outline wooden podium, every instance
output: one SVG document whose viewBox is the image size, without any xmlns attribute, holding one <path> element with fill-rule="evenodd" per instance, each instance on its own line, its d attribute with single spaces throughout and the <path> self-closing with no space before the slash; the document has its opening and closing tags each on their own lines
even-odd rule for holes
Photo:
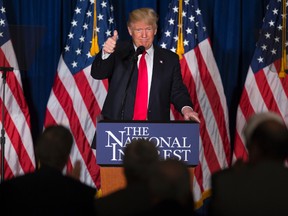
<svg viewBox="0 0 288 216">
<path fill-rule="evenodd" d="M 123 168 L 121 167 L 102 167 L 100 168 L 101 178 L 101 184 L 102 196 L 108 195 L 109 194 L 124 187 L 125 187 L 126 183 L 125 177 L 123 172 Z"/>
<path fill-rule="evenodd" d="M 121 167 L 102 167 L 100 168 L 101 176 L 101 184 L 102 196 L 105 196 L 124 187 L 125 187 L 126 183 L 124 174 L 123 173 L 123 168 Z M 189 167 L 190 174 L 191 180 L 191 187 L 193 184 L 194 169 L 193 167 Z"/>
<path fill-rule="evenodd" d="M 199 163 L 199 124 L 194 122 L 184 121 L 172 121 L 164 123 L 160 122 L 138 121 L 128 121 L 130 122 L 101 120 L 97 122 L 96 145 L 96 156 L 98 165 L 100 165 L 101 185 L 102 196 L 105 196 L 121 188 L 125 187 L 126 181 L 122 167 L 123 151 L 125 147 L 132 139 L 143 138 L 148 139 L 154 142 L 158 148 L 159 156 L 164 159 L 171 157 L 176 157 L 187 163 L 191 172 L 191 178 L 193 175 L 193 168 Z"/>
</svg>

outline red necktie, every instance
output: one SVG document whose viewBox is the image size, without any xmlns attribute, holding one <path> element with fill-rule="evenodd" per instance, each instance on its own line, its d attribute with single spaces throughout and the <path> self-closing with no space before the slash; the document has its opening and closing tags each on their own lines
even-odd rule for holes
<svg viewBox="0 0 288 216">
<path fill-rule="evenodd" d="M 136 94 L 134 109 L 134 113 L 133 120 L 146 120 L 147 116 L 148 95 L 148 72 L 145 57 L 146 52 L 145 50 L 140 59 L 138 71 L 138 78 Z"/>
</svg>

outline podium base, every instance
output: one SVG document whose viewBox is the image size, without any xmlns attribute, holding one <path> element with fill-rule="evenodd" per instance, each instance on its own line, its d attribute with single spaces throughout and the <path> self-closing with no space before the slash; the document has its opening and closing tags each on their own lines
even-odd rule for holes
<svg viewBox="0 0 288 216">
<path fill-rule="evenodd" d="M 123 167 L 100 167 L 101 182 L 101 186 L 102 196 L 105 196 L 115 191 L 125 187 L 126 186 L 126 182 L 125 177 L 123 171 Z"/>
<path fill-rule="evenodd" d="M 123 170 L 123 167 L 100 167 L 101 183 L 101 185 L 102 197 L 107 195 L 113 192 L 123 188 L 126 186 L 126 181 Z M 193 188 L 193 183 L 194 169 L 193 167 L 189 167 L 189 169 L 191 180 L 191 188 Z"/>
</svg>

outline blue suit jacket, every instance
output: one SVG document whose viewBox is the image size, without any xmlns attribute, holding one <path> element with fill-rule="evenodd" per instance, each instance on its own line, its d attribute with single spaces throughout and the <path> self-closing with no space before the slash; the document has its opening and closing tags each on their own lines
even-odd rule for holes
<svg viewBox="0 0 288 216">
<path fill-rule="evenodd" d="M 256 164 L 239 164 L 227 169 L 218 171 L 213 174 L 211 179 L 212 189 L 212 194 L 209 206 L 209 215 L 214 216 L 229 216 L 258 215 L 265 216 L 276 215 L 278 216 L 287 215 L 288 209 L 287 201 L 288 187 L 288 170 L 281 162 L 267 161 L 263 161 Z"/>
<path fill-rule="evenodd" d="M 131 58 L 135 52 L 134 47 L 132 42 L 118 42 L 115 51 L 107 59 L 102 60 L 102 52 L 99 52 L 92 65 L 91 72 L 91 76 L 96 79 L 103 79 L 108 78 L 109 82 L 109 87 L 106 99 L 102 111 L 102 115 L 106 118 L 112 120 L 132 120 L 133 116 L 134 104 L 137 80 L 137 63 L 132 61 Z M 181 113 L 183 106 L 192 106 L 190 96 L 186 87 L 183 83 L 178 55 L 169 50 L 154 46 L 154 53 L 153 72 L 149 99 L 148 112 L 148 120 L 153 121 L 170 121 L 170 105 L 173 104 L 176 109 Z M 131 79 L 129 83 L 130 73 L 131 75 Z"/>
</svg>

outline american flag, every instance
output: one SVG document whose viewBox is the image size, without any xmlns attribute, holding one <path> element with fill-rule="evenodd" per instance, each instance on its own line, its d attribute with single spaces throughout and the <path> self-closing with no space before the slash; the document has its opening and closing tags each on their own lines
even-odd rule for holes
<svg viewBox="0 0 288 216">
<path fill-rule="evenodd" d="M 30 172 L 35 171 L 35 160 L 31 130 L 29 110 L 24 95 L 22 85 L 21 76 L 16 57 L 10 37 L 6 15 L 6 10 L 3 4 L 2 0 L 0 0 L 0 67 L 12 67 L 15 69 L 6 73 L 6 79 L 3 76 L 3 71 L 1 71 L 0 89 L 1 97 L 0 95 L 1 123 L 1 131 L 3 128 L 5 132 L 4 143 L 4 175 L 1 179 L 7 179 Z M 5 87 L 5 99 L 3 96 L 3 91 Z M 2 117 L 2 108 L 5 114 Z M 1 160 L 3 155 L 1 151 Z M 5 85 L 2 83 L 6 80 Z M 4 127 L 2 126 L 4 121 Z"/>
<path fill-rule="evenodd" d="M 165 21 L 166 25 L 162 33 L 163 35 L 159 42 L 160 46 L 171 50 L 177 52 L 177 43 L 181 38 L 181 34 L 178 33 L 178 16 L 180 12 L 179 18 L 183 20 L 182 30 L 184 49 L 183 51 L 184 55 L 180 59 L 182 74 L 184 82 L 188 88 L 194 106 L 194 110 L 198 113 L 201 121 L 200 128 L 199 165 L 195 167 L 193 178 L 193 191 L 197 209 L 201 207 L 205 198 L 209 197 L 211 192 L 210 179 L 212 173 L 216 171 L 229 166 L 230 162 L 230 138 L 229 133 L 227 104 L 220 75 L 212 51 L 210 43 L 198 4 L 198 0 L 185 0 L 181 2 L 174 0 L 169 4 L 169 11 Z M 176 114 L 172 109 L 172 115 L 176 119 L 180 118 Z M 182 6 L 182 10 L 179 4 L 180 2 Z"/>
<path fill-rule="evenodd" d="M 244 126 L 247 120 L 252 114 L 270 110 L 281 115 L 285 122 L 288 122 L 288 102 L 287 98 L 288 92 L 287 74 L 284 78 L 280 78 L 278 73 L 280 70 L 282 51 L 282 31 L 287 28 L 287 25 L 284 29 L 282 22 L 283 13 L 282 10 L 282 0 L 271 0 L 268 5 L 263 24 L 253 57 L 247 75 L 237 112 L 236 130 L 233 159 L 233 162 L 239 159 L 247 160 L 247 156 L 248 156 L 244 138 L 242 132 Z M 284 47 L 288 46 L 286 38 L 284 41 Z M 285 2 L 285 7 L 287 7 L 287 3 Z"/>
<path fill-rule="evenodd" d="M 113 8 L 108 0 L 96 1 L 96 8 L 94 8 L 94 0 L 78 0 L 71 23 L 71 27 L 63 53 L 60 58 L 56 76 L 52 90 L 48 101 L 44 126 L 55 124 L 62 124 L 69 127 L 74 137 L 75 144 L 72 149 L 69 162 L 67 165 L 67 171 L 71 170 L 76 160 L 80 160 L 82 167 L 80 176 L 80 180 L 86 184 L 100 189 L 100 168 L 96 162 L 96 151 L 92 147 L 93 138 L 96 130 L 96 117 L 100 114 L 107 92 L 107 81 L 98 81 L 93 79 L 90 74 L 91 65 L 94 58 L 90 53 L 93 25 L 94 10 L 96 9 L 96 14 L 97 22 L 96 29 L 98 37 L 98 44 L 101 46 L 114 29 L 114 24 Z"/>
</svg>

